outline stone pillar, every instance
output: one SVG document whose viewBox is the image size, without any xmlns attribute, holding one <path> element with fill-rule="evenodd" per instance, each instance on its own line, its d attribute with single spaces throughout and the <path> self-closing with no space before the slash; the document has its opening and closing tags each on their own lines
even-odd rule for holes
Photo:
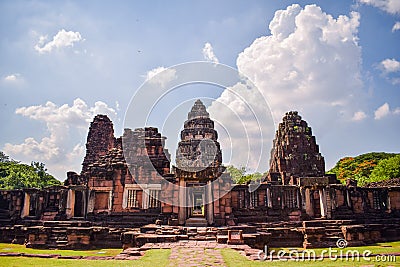
<svg viewBox="0 0 400 267">
<path fill-rule="evenodd" d="M 145 189 L 143 190 L 142 199 L 142 209 L 148 209 L 149 195 L 150 191 L 149 193 L 149 189 Z"/>
<path fill-rule="evenodd" d="M 388 192 L 387 199 L 387 212 L 389 212 L 390 214 L 391 210 L 391 201 L 390 192 Z"/>
<path fill-rule="evenodd" d="M 112 211 L 113 195 L 113 190 L 110 190 L 109 193 L 108 209 L 110 211 Z"/>
<path fill-rule="evenodd" d="M 73 217 L 74 215 L 75 196 L 75 191 L 71 189 L 69 189 L 68 192 L 67 201 L 66 210 L 66 214 L 68 219 Z"/>
<path fill-rule="evenodd" d="M 24 194 L 24 202 L 21 214 L 21 218 L 23 218 L 29 216 L 30 202 L 30 196 L 26 191 Z"/>
<path fill-rule="evenodd" d="M 214 218 L 213 213 L 214 215 L 213 206 L 213 201 L 212 203 L 213 198 L 213 194 L 212 185 L 211 181 L 208 181 L 206 188 L 206 203 L 208 203 L 206 206 L 207 216 L 206 214 L 207 218 L 208 224 L 212 224 L 214 222 Z"/>
<path fill-rule="evenodd" d="M 346 189 L 346 196 L 347 204 L 349 208 L 352 208 L 353 205 L 352 204 L 350 193 L 348 189 Z"/>
<path fill-rule="evenodd" d="M 82 210 L 83 208 L 82 214 L 83 212 L 83 217 L 86 218 L 87 212 L 87 205 L 88 205 L 87 201 L 88 199 L 87 194 L 87 190 L 83 190 L 82 193 L 83 203 L 82 203 L 83 205 Z"/>
<path fill-rule="evenodd" d="M 181 178 L 179 182 L 179 202 L 178 223 L 181 225 L 185 224 L 186 220 L 186 194 L 185 181 Z"/>
<path fill-rule="evenodd" d="M 272 208 L 272 205 L 271 192 L 270 188 L 267 188 L 267 193 L 266 191 L 267 197 L 267 207 Z"/>
<path fill-rule="evenodd" d="M 301 201 L 300 188 L 296 188 L 297 205 L 297 208 L 301 209 Z"/>
<path fill-rule="evenodd" d="M 95 201 L 95 190 L 89 190 L 89 197 L 87 211 L 89 213 L 94 211 Z"/>
<path fill-rule="evenodd" d="M 324 188 L 320 189 L 319 190 L 319 196 L 320 204 L 321 216 L 322 218 L 326 218 L 326 214 L 327 212 L 326 207 L 326 203 L 325 192 Z"/>
<path fill-rule="evenodd" d="M 306 188 L 308 189 L 305 189 L 305 194 L 306 210 L 306 214 L 310 216 L 310 217 L 314 217 L 314 212 L 312 203 L 311 194 L 312 193 L 310 189 Z"/>
</svg>

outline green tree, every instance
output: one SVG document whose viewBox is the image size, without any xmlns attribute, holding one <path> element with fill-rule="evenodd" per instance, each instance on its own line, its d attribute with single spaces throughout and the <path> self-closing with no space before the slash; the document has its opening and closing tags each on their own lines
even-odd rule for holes
<svg viewBox="0 0 400 267">
<path fill-rule="evenodd" d="M 10 160 L 9 156 L 8 156 L 1 151 L 0 152 L 0 162 L 9 162 Z"/>
<path fill-rule="evenodd" d="M 396 156 L 397 154 L 388 153 L 380 152 L 372 152 L 370 153 L 362 154 L 358 156 L 354 157 L 347 157 L 340 159 L 334 167 L 327 173 L 332 173 L 336 174 L 338 178 L 342 183 L 346 182 L 347 178 L 351 178 L 357 180 L 358 185 L 363 185 L 370 181 L 370 176 L 372 172 L 379 163 L 380 161 Z"/>
<path fill-rule="evenodd" d="M 11 189 L 34 188 L 41 188 L 54 185 L 59 185 L 62 183 L 48 173 L 46 167 L 45 169 L 45 164 L 38 162 L 32 162 L 31 165 L 23 164 L 13 160 L 10 160 L 8 156 L 1 152 L 1 157 L 6 160 L 0 160 L 0 189 Z"/>
<path fill-rule="evenodd" d="M 227 168 L 228 174 L 230 174 L 233 180 L 236 184 L 245 184 L 251 181 L 257 180 L 262 178 L 263 174 L 258 172 L 246 174 L 247 171 L 245 167 L 241 166 L 240 168 L 237 168 L 231 165 L 227 166 Z"/>
<path fill-rule="evenodd" d="M 398 155 L 387 159 L 385 159 L 379 162 L 372 172 L 369 178 L 369 182 L 377 182 L 386 180 L 394 178 L 400 178 L 400 155 Z"/>
<path fill-rule="evenodd" d="M 226 169 L 227 171 L 230 175 L 235 183 L 239 183 L 237 182 L 241 180 L 244 175 L 246 171 L 246 168 L 242 166 L 239 168 L 234 167 L 233 165 L 228 165 Z"/>
</svg>

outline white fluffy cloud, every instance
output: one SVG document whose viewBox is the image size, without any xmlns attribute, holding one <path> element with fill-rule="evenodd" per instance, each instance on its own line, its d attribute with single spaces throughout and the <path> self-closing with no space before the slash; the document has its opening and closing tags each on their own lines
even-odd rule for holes
<svg viewBox="0 0 400 267">
<path fill-rule="evenodd" d="M 393 111 L 391 109 L 389 104 L 388 103 L 384 103 L 383 105 L 376 109 L 374 113 L 375 115 L 375 120 L 379 120 L 383 118 L 393 114 L 394 115 L 399 115 L 400 113 L 400 107 L 395 108 Z"/>
<path fill-rule="evenodd" d="M 238 69 L 252 80 L 264 94 L 270 104 L 276 120 L 280 120 L 285 111 L 294 109 L 301 110 L 314 109 L 318 106 L 326 108 L 337 107 L 345 109 L 347 104 L 357 95 L 362 87 L 362 82 L 360 78 L 361 64 L 361 49 L 357 42 L 357 34 L 359 23 L 359 13 L 353 12 L 348 16 L 340 16 L 336 19 L 325 13 L 317 5 L 309 5 L 302 8 L 297 3 L 284 10 L 277 11 L 269 26 L 271 35 L 258 38 L 238 56 L 237 63 Z"/>
<path fill-rule="evenodd" d="M 72 145 L 73 140 L 70 136 L 79 133 L 86 133 L 89 123 L 96 114 L 108 114 L 112 119 L 116 117 L 116 111 L 100 100 L 90 107 L 82 100 L 78 98 L 74 100 L 72 107 L 67 104 L 59 106 L 49 101 L 44 105 L 21 107 L 15 113 L 46 124 L 48 135 L 39 140 L 32 137 L 27 137 L 22 144 L 5 144 L 3 151 L 10 155 L 11 157 L 28 162 L 32 160 L 45 162 L 50 172 L 56 175 L 62 180 L 65 176 L 65 172 L 72 169 L 79 171 L 79 166 L 85 151 L 82 143 Z"/>
<path fill-rule="evenodd" d="M 383 105 L 378 108 L 375 112 L 375 119 L 378 120 L 379 120 L 389 115 L 390 113 L 390 108 L 388 103 L 384 103 Z"/>
<path fill-rule="evenodd" d="M 395 59 L 386 59 L 380 62 L 378 68 L 381 69 L 383 76 L 390 82 L 394 85 L 399 84 L 400 84 L 400 78 L 397 73 L 400 72 L 400 62 Z"/>
<path fill-rule="evenodd" d="M 163 88 L 170 82 L 176 79 L 177 79 L 176 72 L 176 70 L 172 68 L 166 68 L 161 66 L 148 71 L 145 77 L 147 81 L 151 84 L 159 85 Z"/>
<path fill-rule="evenodd" d="M 400 12 L 400 1 L 398 0 L 357 0 L 361 3 L 373 6 L 378 8 L 391 14 L 399 14 Z"/>
<path fill-rule="evenodd" d="M 23 79 L 21 75 L 22 74 L 16 73 L 12 73 L 14 74 L 11 74 L 4 76 L 3 81 L 7 83 L 17 83 L 23 81 Z"/>
<path fill-rule="evenodd" d="M 392 30 L 392 32 L 394 32 L 398 30 L 400 30 L 400 22 L 398 21 L 393 25 Z"/>
<path fill-rule="evenodd" d="M 361 111 L 356 111 L 358 112 L 355 112 L 352 118 L 353 121 L 361 121 L 367 118 L 367 116 L 365 112 Z"/>
<path fill-rule="evenodd" d="M 18 74 L 13 74 L 9 75 L 5 77 L 4 76 L 4 81 L 11 82 L 13 82 L 17 80 L 17 78 Z"/>
<path fill-rule="evenodd" d="M 59 49 L 65 47 L 72 47 L 75 43 L 83 40 L 80 33 L 79 32 L 67 31 L 63 30 L 65 29 L 61 29 L 53 38 L 52 40 L 46 43 L 47 37 L 48 36 L 40 36 L 39 42 L 34 46 L 35 50 L 42 54 L 45 53 L 49 53 L 53 50 L 55 49 Z"/>
<path fill-rule="evenodd" d="M 208 42 L 204 44 L 204 46 L 202 51 L 204 59 L 208 61 L 214 62 L 215 63 L 219 63 L 219 61 L 215 54 L 214 53 L 212 45 Z"/>
<path fill-rule="evenodd" d="M 349 16 L 342 15 L 336 18 L 323 12 L 320 7 L 313 5 L 308 5 L 302 8 L 298 3 L 276 12 L 269 26 L 271 34 L 257 39 L 238 56 L 237 61 L 238 70 L 253 81 L 260 90 L 269 104 L 276 122 L 280 122 L 285 112 L 292 110 L 298 110 L 307 121 L 324 123 L 328 121 L 332 124 L 335 120 L 344 119 L 349 122 L 353 118 L 361 119 L 365 114 L 360 113 L 354 118 L 354 114 L 361 108 L 357 104 L 364 98 L 363 85 L 361 78 L 361 48 L 358 44 L 358 31 L 360 15 L 356 12 L 351 12 Z M 235 125 L 234 117 L 218 118 L 230 124 Z M 229 102 L 226 95 L 222 94 L 218 101 L 223 103 Z M 259 147 L 260 140 L 252 139 L 248 141 Z M 257 106 L 259 99 L 255 98 L 251 99 L 253 105 Z M 240 106 L 234 108 L 240 111 Z M 236 161 L 232 164 L 240 165 Z M 320 127 L 326 129 L 331 127 Z M 218 117 L 224 115 L 220 113 Z"/>
<path fill-rule="evenodd" d="M 400 62 L 394 59 L 386 59 L 380 62 L 381 69 L 382 67 L 383 72 L 387 73 L 398 72 L 400 71 Z"/>
</svg>

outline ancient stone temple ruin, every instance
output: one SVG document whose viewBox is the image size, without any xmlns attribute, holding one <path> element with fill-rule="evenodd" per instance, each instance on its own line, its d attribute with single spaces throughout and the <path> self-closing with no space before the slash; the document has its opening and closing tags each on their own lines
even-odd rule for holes
<svg viewBox="0 0 400 267">
<path fill-rule="evenodd" d="M 30 246 L 59 248 L 68 247 L 110 247 L 127 246 L 133 246 L 149 242 L 160 242 L 194 238 L 206 238 L 223 242 L 231 242 L 232 231 L 240 231 L 239 238 L 248 245 L 261 248 L 266 244 L 277 246 L 296 246 L 313 247 L 331 245 L 339 238 L 345 238 L 350 244 L 359 245 L 380 241 L 400 239 L 400 187 L 396 185 L 380 187 L 362 187 L 340 184 L 334 176 L 325 174 L 325 164 L 310 126 L 294 111 L 286 113 L 276 132 L 271 153 L 269 172 L 256 189 L 250 190 L 250 185 L 236 185 L 225 171 L 217 132 L 214 128 L 214 123 L 202 102 L 198 99 L 189 112 L 182 131 L 176 154 L 176 166 L 171 166 L 169 153 L 165 146 L 165 137 L 154 128 L 125 129 L 122 137 L 115 137 L 112 123 L 106 115 L 97 115 L 90 126 L 81 173 L 68 172 L 64 185 L 42 189 L 0 190 L 0 241 L 26 243 Z M 192 227 L 204 227 L 201 233 Z"/>
</svg>

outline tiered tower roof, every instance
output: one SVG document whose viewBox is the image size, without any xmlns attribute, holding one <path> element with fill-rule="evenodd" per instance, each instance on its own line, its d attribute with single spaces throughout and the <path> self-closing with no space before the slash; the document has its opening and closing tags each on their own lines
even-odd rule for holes
<svg viewBox="0 0 400 267">
<path fill-rule="evenodd" d="M 320 177 L 325 175 L 325 164 L 323 156 L 319 153 L 319 147 L 316 143 L 315 136 L 312 135 L 311 127 L 308 126 L 307 122 L 303 120 L 297 111 L 291 111 L 286 113 L 276 132 L 275 138 L 273 142 L 273 147 L 271 153 L 269 176 L 278 176 L 283 184 L 291 184 L 299 177 Z"/>
</svg>

